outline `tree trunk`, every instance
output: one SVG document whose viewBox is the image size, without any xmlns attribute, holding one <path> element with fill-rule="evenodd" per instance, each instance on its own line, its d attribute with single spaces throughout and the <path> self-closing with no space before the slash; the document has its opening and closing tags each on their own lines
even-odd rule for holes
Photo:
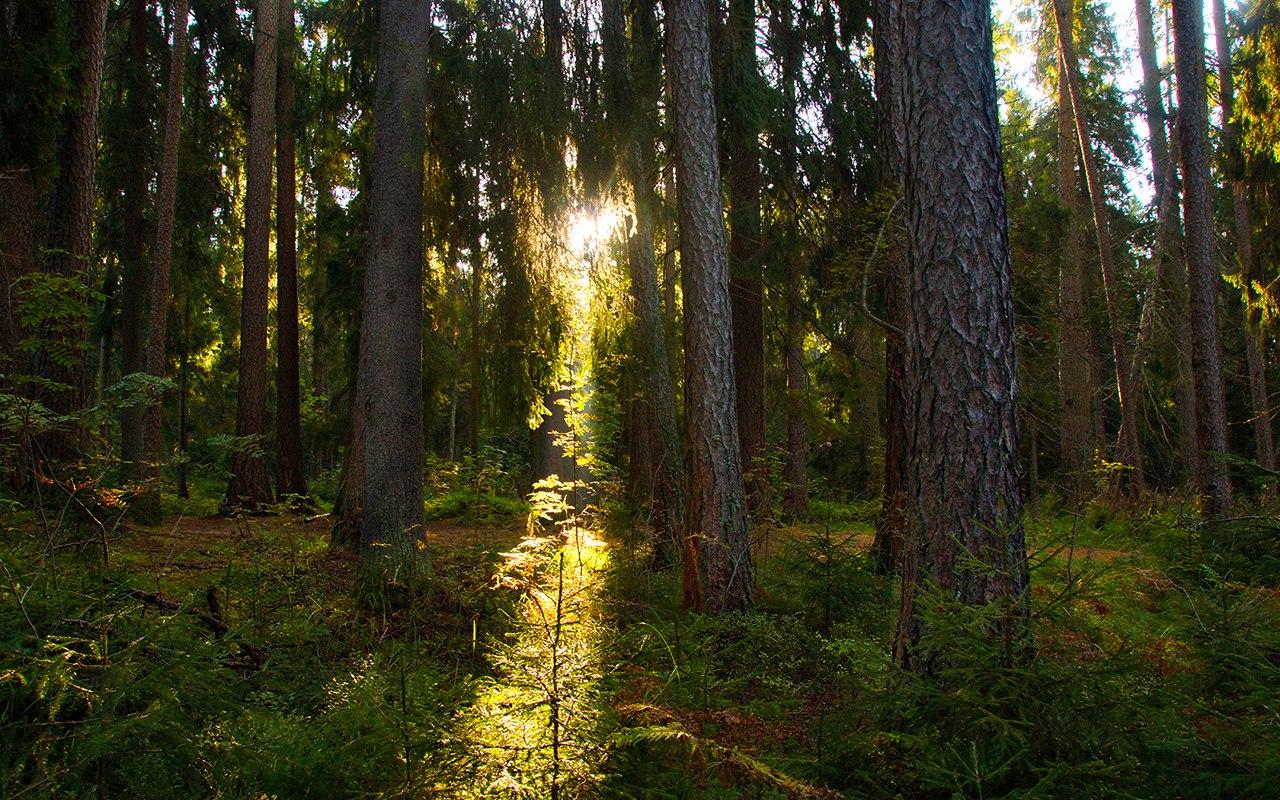
<svg viewBox="0 0 1280 800">
<path fill-rule="evenodd" d="M 920 594 L 941 589 L 948 599 L 971 605 L 1005 604 L 993 622 L 992 636 L 1003 643 L 1010 661 L 1022 655 L 1029 640 L 1026 554 L 1022 520 L 1024 489 L 1020 458 L 1012 279 L 997 111 L 990 6 L 985 0 L 923 0 L 904 16 L 905 66 L 906 146 L 905 177 L 909 248 L 909 322 L 906 330 L 910 532 L 904 567 L 902 604 L 895 658 L 900 665 L 919 672 L 933 672 L 948 656 L 922 644 L 926 634 Z M 970 557 L 987 568 L 969 565 Z"/>
<path fill-rule="evenodd" d="M 1137 488 L 1145 486 L 1137 419 L 1138 398 L 1129 372 L 1132 356 L 1121 316 L 1119 276 L 1106 217 L 1105 190 L 1096 167 L 1073 41 L 1074 29 L 1074 16 L 1068 0 L 1054 0 L 1060 67 L 1066 74 L 1071 104 L 1079 146 L 1079 156 L 1084 169 L 1086 184 L 1093 214 L 1113 356 L 1121 421 L 1118 460 L 1130 469 L 1124 480 Z"/>
<path fill-rule="evenodd" d="M 902 87 L 905 66 L 902 39 L 902 0 L 877 0 L 875 6 L 874 61 L 881 191 L 893 201 L 885 227 L 893 236 L 893 245 L 885 249 L 883 288 L 886 320 L 893 327 L 885 332 L 885 453 L 881 512 L 877 519 L 872 555 L 877 568 L 886 571 L 897 570 L 901 565 L 907 522 L 907 500 L 905 482 L 907 467 L 905 406 L 906 402 L 905 343 L 902 335 L 908 321 L 907 305 L 905 237 L 901 235 L 902 216 L 896 209 L 903 192 L 904 147 L 906 134 Z"/>
<path fill-rule="evenodd" d="M 71 279 L 87 287 L 92 264 L 98 112 L 102 80 L 107 0 L 76 0 L 72 3 L 74 39 L 72 48 L 79 60 L 72 74 L 73 100 L 69 103 L 58 147 L 59 170 L 49 202 L 46 269 L 54 275 Z M 46 404 L 57 414 L 69 414 L 82 409 L 87 398 L 87 375 L 83 346 L 87 340 L 87 314 L 67 323 L 60 323 L 52 337 L 59 339 L 66 357 L 53 358 L 46 350 L 37 361 L 36 373 L 64 387 L 45 391 Z M 77 429 L 52 437 L 44 447 L 46 456 L 58 458 L 78 457 L 83 432 Z"/>
<path fill-rule="evenodd" d="M 1220 328 L 1217 291 L 1219 276 L 1214 266 L 1205 63 L 1202 0 L 1172 0 L 1180 139 L 1182 152 L 1184 243 L 1190 293 L 1189 315 L 1192 338 L 1192 366 L 1195 382 L 1201 484 L 1206 510 L 1211 516 L 1229 511 L 1234 501 L 1226 464 L 1219 455 L 1227 453 L 1227 430 L 1222 365 L 1223 353 Z"/>
<path fill-rule="evenodd" d="M 130 0 L 128 39 L 122 72 L 128 77 L 125 117 L 130 130 L 125 135 L 125 175 L 123 183 L 121 243 L 119 257 L 122 281 L 120 344 L 122 375 L 145 372 L 145 329 L 150 273 L 144 252 L 144 222 L 150 176 L 146 156 L 146 139 L 143 133 L 149 125 L 147 97 L 153 89 L 147 61 L 147 30 L 151 17 L 145 0 Z M 136 403 L 121 410 L 121 459 L 126 472 L 137 478 L 145 474 L 143 438 L 145 406 Z"/>
<path fill-rule="evenodd" d="M 787 256 L 787 307 L 784 337 L 784 369 L 786 381 L 786 445 L 782 514 L 793 519 L 805 517 L 809 509 L 807 475 L 809 437 L 806 411 L 809 387 L 804 345 L 806 326 L 801 305 L 804 301 L 802 289 L 807 270 L 798 242 L 793 241 Z M 784 124 L 782 152 L 784 190 L 789 198 L 798 199 L 800 192 L 797 159 L 798 86 L 803 55 L 800 33 L 796 28 L 792 3 L 788 0 L 780 8 L 775 39 L 781 43 L 780 57 Z M 793 215 L 787 222 L 794 227 L 797 221 Z"/>
<path fill-rule="evenodd" d="M 1060 310 L 1059 337 L 1060 441 L 1068 495 L 1075 503 L 1087 498 L 1092 486 L 1091 470 L 1093 457 L 1092 421 L 1093 371 L 1090 358 L 1088 314 L 1083 263 L 1080 256 L 1080 215 L 1076 167 L 1079 147 L 1074 128 L 1068 74 L 1059 58 L 1058 99 L 1058 196 L 1067 216 L 1060 254 L 1059 297 Z"/>
<path fill-rule="evenodd" d="M 736 409 L 741 458 L 749 507 L 753 513 L 768 509 L 768 475 L 766 466 L 765 377 L 760 191 L 761 175 L 758 148 L 760 124 L 754 87 L 759 79 L 756 55 L 755 0 L 730 0 L 727 31 L 728 45 L 725 88 L 721 99 L 724 107 L 729 203 L 729 252 Z"/>
<path fill-rule="evenodd" d="M 1255 268 L 1253 254 L 1252 230 L 1248 204 L 1249 188 L 1244 175 L 1239 125 L 1234 116 L 1234 88 L 1229 36 L 1223 0 L 1213 0 L 1212 5 L 1215 24 L 1217 56 L 1224 143 L 1227 153 L 1228 177 L 1232 188 L 1233 237 L 1243 290 L 1245 331 L 1244 336 L 1255 439 L 1255 456 L 1259 465 L 1270 471 L 1276 468 L 1263 337 L 1252 284 Z M 1274 486 L 1268 492 L 1274 494 Z"/>
<path fill-rule="evenodd" d="M 706 584 L 705 608 L 714 613 L 747 609 L 751 602 L 751 575 L 744 490 L 735 407 L 735 383 L 728 272 L 710 63 L 707 6 L 699 0 L 666 0 L 668 51 L 673 98 L 684 305 L 687 474 L 689 534 L 699 537 Z M 698 601 L 686 595 L 686 603 Z"/>
<path fill-rule="evenodd" d="M 146 353 L 146 372 L 162 378 L 166 371 L 167 314 L 169 303 L 173 242 L 175 223 L 178 158 L 181 129 L 187 42 L 187 28 L 189 0 L 175 0 L 172 28 L 161 165 L 156 202 L 156 232 L 148 307 L 149 311 L 148 337 Z M 158 403 L 148 408 L 145 419 L 143 461 L 148 473 L 153 474 L 161 458 L 163 405 Z"/>
<path fill-rule="evenodd" d="M 293 0 L 280 0 L 280 58 L 278 69 L 276 150 L 277 196 L 276 202 L 277 310 L 276 435 L 277 461 L 276 488 L 279 495 L 307 496 L 308 492 L 303 459 L 300 418 L 297 250 L 297 211 L 293 76 L 297 47 Z"/>
<path fill-rule="evenodd" d="M 365 422 L 365 408 L 356 400 L 360 395 L 358 368 L 349 406 L 347 448 L 342 465 L 337 492 L 332 513 L 334 524 L 331 534 L 331 541 L 335 545 L 354 550 L 359 546 L 363 515 L 364 489 L 363 457 Z"/>
<path fill-rule="evenodd" d="M 378 479 L 365 482 L 360 547 L 362 579 L 370 589 L 416 576 L 423 507 L 424 431 L 423 408 L 423 311 L 422 298 L 424 149 L 427 82 L 426 50 L 431 14 L 429 4 L 418 0 L 383 0 L 379 22 L 370 195 L 370 237 L 364 284 L 357 401 L 365 414 L 363 474 Z"/>
<path fill-rule="evenodd" d="M 267 327 L 273 136 L 274 124 L 279 0 L 257 0 L 254 18 L 255 42 L 251 102 L 248 125 L 247 180 L 245 203 L 245 245 L 241 313 L 236 436 L 241 439 L 233 459 L 233 471 L 224 503 L 228 509 L 254 509 L 271 502 L 272 496 L 263 449 L 266 445 L 266 391 Z"/>
</svg>

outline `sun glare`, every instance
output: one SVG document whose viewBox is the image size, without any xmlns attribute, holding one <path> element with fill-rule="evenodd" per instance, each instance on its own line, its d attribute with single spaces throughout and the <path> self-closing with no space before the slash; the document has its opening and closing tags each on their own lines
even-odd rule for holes
<svg viewBox="0 0 1280 800">
<path fill-rule="evenodd" d="M 588 207 L 571 213 L 567 227 L 567 247 L 576 258 L 591 260 L 614 233 L 620 221 L 617 211 L 611 207 L 595 208 Z"/>
</svg>

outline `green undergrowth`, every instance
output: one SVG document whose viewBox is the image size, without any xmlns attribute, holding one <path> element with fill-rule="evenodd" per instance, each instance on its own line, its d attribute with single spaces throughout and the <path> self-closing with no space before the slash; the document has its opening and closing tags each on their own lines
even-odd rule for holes
<svg viewBox="0 0 1280 800">
<path fill-rule="evenodd" d="M 1192 526 L 1179 508 L 1123 514 L 1098 508 L 1076 515 L 1054 512 L 1029 519 L 1036 658 L 1010 667 L 978 612 L 934 597 L 930 628 L 951 654 L 937 679 L 921 679 L 895 669 L 890 657 L 897 604 L 896 581 L 876 575 L 857 544 L 870 530 L 850 523 L 813 525 L 773 549 L 757 570 L 757 609 L 750 614 L 710 620 L 678 609 L 675 576 L 647 572 L 642 558 L 618 569 L 611 593 L 619 631 L 617 659 L 628 666 L 616 683 L 613 701 L 621 727 L 613 736 L 610 791 L 620 797 L 856 797 L 861 798 L 1264 797 L 1280 784 L 1280 594 L 1262 566 L 1280 547 L 1256 534 L 1264 519 L 1219 524 L 1233 533 Z"/>
</svg>

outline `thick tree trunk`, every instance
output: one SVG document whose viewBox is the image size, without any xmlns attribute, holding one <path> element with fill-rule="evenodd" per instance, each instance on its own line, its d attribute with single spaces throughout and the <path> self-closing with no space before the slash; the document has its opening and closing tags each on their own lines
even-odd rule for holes
<svg viewBox="0 0 1280 800">
<path fill-rule="evenodd" d="M 765 376 L 761 222 L 758 100 L 752 90 L 759 78 L 756 54 L 755 0 L 730 0 L 727 31 L 728 43 L 725 86 L 722 99 L 724 107 L 729 201 L 729 255 L 736 400 L 735 404 L 746 493 L 750 510 L 754 513 L 766 509 L 768 502 L 768 474 L 766 462 Z"/>
<path fill-rule="evenodd" d="M 1118 401 L 1121 418 L 1118 460 L 1130 469 L 1124 479 L 1139 489 L 1145 485 L 1137 418 L 1138 399 L 1129 368 L 1132 361 L 1128 335 L 1121 317 L 1119 276 L 1108 226 L 1105 193 L 1096 165 L 1073 41 L 1074 17 L 1068 0 L 1054 0 L 1060 67 L 1066 75 L 1079 148 L 1079 153 L 1093 214 L 1113 356 Z"/>
<path fill-rule="evenodd" d="M 145 328 L 150 271 L 144 252 L 145 227 L 144 222 L 150 176 L 146 156 L 146 131 L 149 123 L 147 97 L 153 90 L 147 59 L 147 29 L 152 18 L 145 0 L 130 0 L 128 39 L 122 71 L 128 76 L 125 118 L 130 129 L 125 135 L 126 174 L 123 183 L 121 243 L 119 257 L 122 281 L 120 344 L 122 374 L 127 375 L 145 371 Z M 146 409 L 141 403 L 121 409 L 121 458 L 126 472 L 141 478 L 146 472 L 143 462 L 143 431 Z"/>
<path fill-rule="evenodd" d="M 233 473 L 227 489 L 225 505 L 228 509 L 253 509 L 271 502 L 272 494 L 262 450 L 266 445 L 266 391 L 267 325 L 273 136 L 274 126 L 279 0 L 257 0 L 254 18 L 255 44 L 247 155 L 247 183 L 245 203 L 245 250 L 242 290 L 236 436 L 242 439 L 233 459 Z"/>
<path fill-rule="evenodd" d="M 905 65 L 902 38 L 902 0 L 877 0 L 874 9 L 875 88 L 877 111 L 877 136 L 881 160 L 880 179 L 882 190 L 893 202 L 885 229 L 892 234 L 892 246 L 885 248 L 884 289 L 885 316 L 891 327 L 885 334 L 885 453 L 881 512 L 877 519 L 872 555 L 877 567 L 885 572 L 900 568 L 907 522 L 905 392 L 906 387 L 904 330 L 908 322 L 907 305 L 905 237 L 901 235 L 903 215 L 896 210 L 903 191 L 904 148 L 906 134 L 902 87 Z"/>
<path fill-rule="evenodd" d="M 279 495 L 307 496 L 308 491 L 303 458 L 300 424 L 297 240 L 297 211 L 293 76 L 297 47 L 293 0 L 280 0 L 280 58 L 278 67 L 276 153 L 277 192 L 276 212 L 277 294 L 276 440 L 277 454 L 276 490 Z"/>
<path fill-rule="evenodd" d="M 1258 313 L 1254 306 L 1252 282 L 1254 278 L 1253 242 L 1248 200 L 1249 188 L 1244 176 L 1239 125 L 1234 116 L 1234 85 L 1229 35 L 1224 0 L 1213 0 L 1212 4 L 1215 26 L 1220 99 L 1229 177 L 1232 191 L 1233 237 L 1241 281 L 1244 287 L 1244 337 L 1254 429 L 1256 461 L 1264 468 L 1274 470 L 1276 465 L 1263 338 Z"/>
<path fill-rule="evenodd" d="M 985 0 L 922 0 L 904 18 L 905 64 L 906 148 L 905 177 L 909 248 L 909 322 L 906 330 L 910 532 L 903 572 L 903 595 L 895 655 L 897 663 L 919 672 L 932 672 L 948 655 L 921 645 L 926 635 L 921 594 L 935 589 L 966 605 L 1007 604 L 993 620 L 993 637 L 1003 642 L 1011 661 L 1022 655 L 1029 638 L 1026 553 L 1022 522 L 1024 490 L 1020 459 L 1012 280 L 997 112 L 990 6 Z"/>
<path fill-rule="evenodd" d="M 1173 14 L 1179 124 L 1182 154 L 1184 243 L 1190 293 L 1189 315 L 1193 346 L 1192 365 L 1195 381 L 1201 484 L 1206 510 L 1211 516 L 1229 511 L 1233 504 L 1233 494 L 1226 463 L 1219 456 L 1227 451 L 1227 429 L 1222 368 L 1223 352 L 1220 328 L 1217 289 L 1220 279 L 1214 265 L 1205 62 L 1202 0 L 1173 0 Z"/>
<path fill-rule="evenodd" d="M 1086 499 L 1092 484 L 1091 470 L 1093 454 L 1092 421 L 1092 401 L 1095 388 L 1092 384 L 1093 369 L 1090 362 L 1089 331 L 1084 269 L 1080 251 L 1080 215 L 1076 167 L 1079 149 L 1072 112 L 1068 75 L 1059 58 L 1058 127 L 1059 142 L 1058 195 L 1066 214 L 1065 228 L 1060 251 L 1059 278 L 1059 346 L 1060 436 L 1065 482 L 1069 497 L 1076 503 Z"/>
<path fill-rule="evenodd" d="M 687 473 L 690 535 L 699 537 L 706 582 L 705 608 L 714 613 L 747 609 L 751 602 L 751 573 L 746 511 L 735 406 L 735 388 L 731 312 L 714 103 L 712 95 L 707 8 L 700 0 L 666 0 L 667 40 L 673 98 L 684 304 Z M 686 603 L 698 600 L 686 595 Z"/>
<path fill-rule="evenodd" d="M 52 274 L 87 285 L 92 265 L 98 111 L 102 80 L 107 0 L 76 0 L 72 3 L 74 32 L 73 51 L 79 59 L 72 75 L 74 99 L 69 104 L 58 147 L 59 172 L 49 201 L 46 269 Z M 46 391 L 46 403 L 55 413 L 68 414 L 82 409 L 87 398 L 88 377 L 82 345 L 87 341 L 87 317 L 81 317 L 60 327 L 53 335 L 60 340 L 68 357 L 53 358 L 48 352 L 38 355 L 36 373 L 65 387 Z M 46 456 L 69 458 L 79 455 L 82 431 L 70 431 L 47 440 L 43 448 Z"/>
<path fill-rule="evenodd" d="M 187 44 L 188 0 L 176 0 L 173 17 L 161 163 L 156 202 L 156 232 L 148 307 L 149 311 L 148 338 L 146 353 L 146 371 L 152 375 L 163 378 L 167 368 L 166 349 L 167 326 L 175 217 L 179 146 L 180 142 Z M 148 408 L 145 419 L 143 461 L 149 473 L 153 473 L 161 458 L 163 405 L 158 403 Z"/>
<path fill-rule="evenodd" d="M 368 588 L 413 578 L 417 572 L 423 507 L 424 430 L 422 384 L 423 304 L 422 299 L 424 147 L 427 83 L 426 48 L 430 27 L 430 6 L 421 0 L 384 0 L 380 12 L 373 131 L 373 157 L 370 188 L 370 228 L 360 345 L 359 403 L 365 416 L 363 475 L 377 480 L 365 480 L 360 546 L 361 571 Z"/>
</svg>

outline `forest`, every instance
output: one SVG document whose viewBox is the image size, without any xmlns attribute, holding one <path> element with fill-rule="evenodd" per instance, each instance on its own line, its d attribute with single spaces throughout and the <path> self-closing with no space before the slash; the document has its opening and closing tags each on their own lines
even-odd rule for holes
<svg viewBox="0 0 1280 800">
<path fill-rule="evenodd" d="M 0 0 L 0 798 L 900 799 L 1269 798 L 1280 796 L 1280 475 L 1274 429 L 1280 338 L 1280 0 L 952 0 Z"/>
</svg>

